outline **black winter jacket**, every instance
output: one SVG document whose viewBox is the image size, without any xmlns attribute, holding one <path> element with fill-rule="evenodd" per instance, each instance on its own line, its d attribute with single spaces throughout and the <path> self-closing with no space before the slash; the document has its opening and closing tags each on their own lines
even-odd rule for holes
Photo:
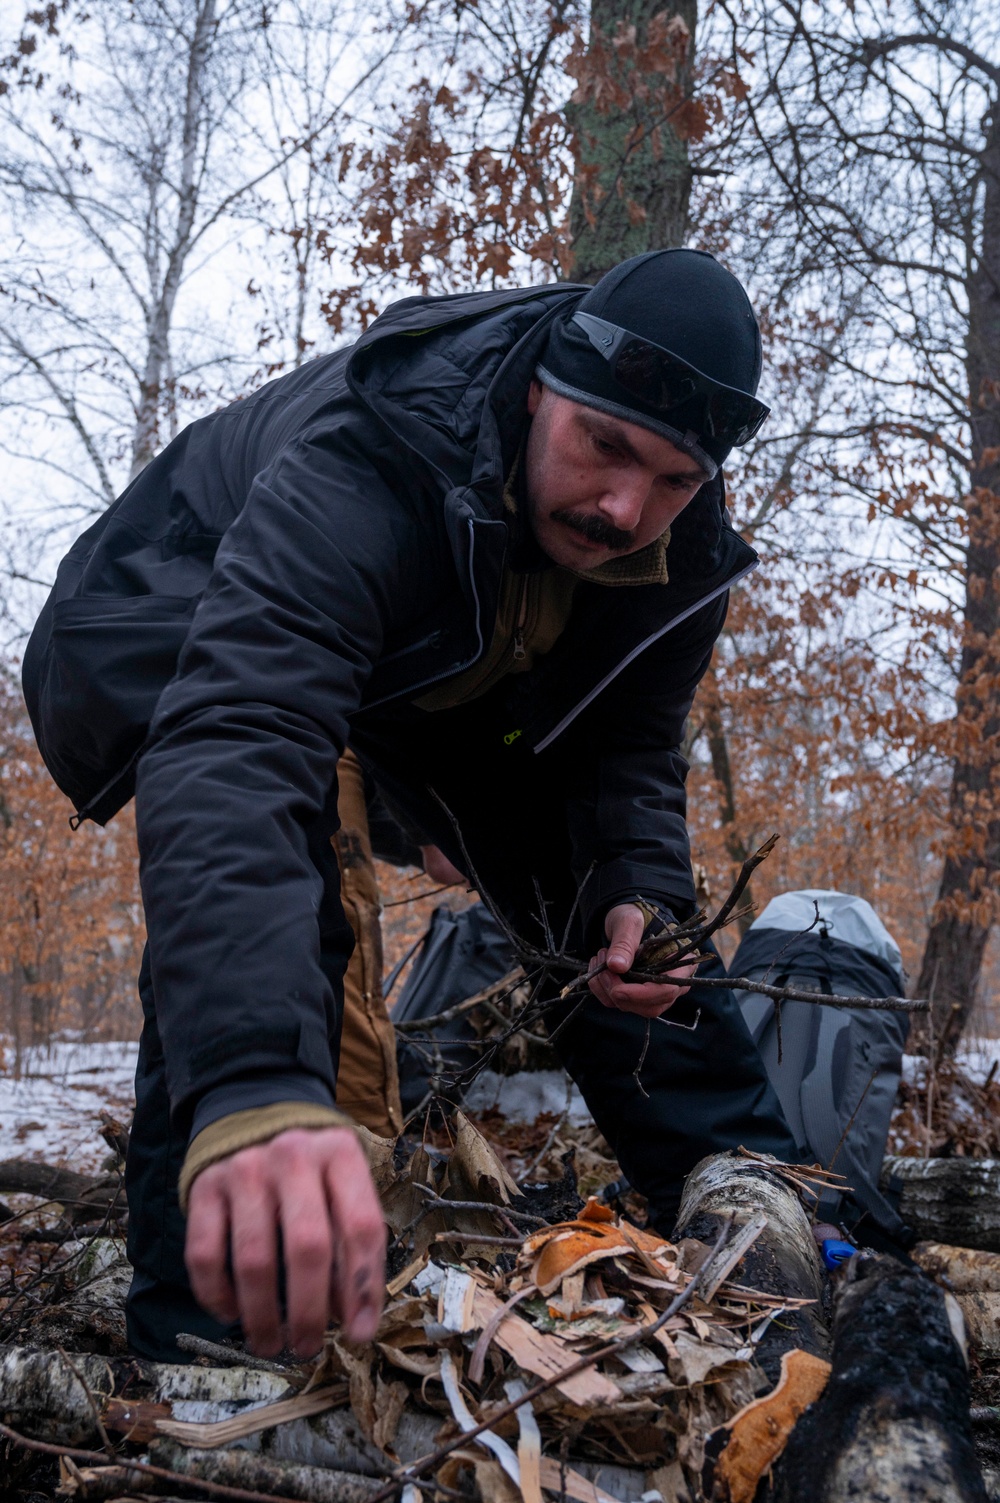
<svg viewBox="0 0 1000 1503">
<path fill-rule="evenodd" d="M 329 835 L 336 826 L 336 758 L 365 717 L 469 666 L 490 642 L 509 531 L 501 490 L 526 428 L 526 393 L 552 317 L 585 290 L 559 285 L 521 291 L 405 301 L 390 308 L 350 350 L 315 360 L 181 433 L 77 545 L 63 566 L 52 606 L 57 631 L 102 633 L 110 646 L 107 672 L 92 668 L 80 693 L 95 695 L 93 758 L 109 757 L 101 739 L 117 733 L 98 698 L 127 644 L 138 597 L 158 596 L 166 631 L 184 635 L 177 671 L 159 697 L 136 777 L 137 817 L 154 986 L 173 1109 L 187 1124 L 199 1099 L 222 1092 L 240 1077 L 311 1077 L 308 1099 L 332 1090 L 330 985 L 319 924 Z M 610 732 L 593 809 L 576 821 L 574 865 L 598 864 L 585 899 L 592 915 L 637 889 L 668 902 L 692 898 L 679 744 L 686 715 L 724 619 L 728 587 L 757 561 L 725 521 L 721 477 L 704 486 L 671 530 L 668 585 L 616 588 L 581 583 L 565 634 L 525 681 L 515 735 L 531 753 L 553 746 L 598 694 Z M 155 657 L 158 640 L 146 610 L 134 653 Z M 127 798 L 129 774 L 124 770 L 108 808 Z"/>
</svg>

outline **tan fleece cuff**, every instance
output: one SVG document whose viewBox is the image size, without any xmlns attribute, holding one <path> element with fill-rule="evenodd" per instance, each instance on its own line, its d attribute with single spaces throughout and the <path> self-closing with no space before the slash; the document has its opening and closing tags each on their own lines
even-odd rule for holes
<svg viewBox="0 0 1000 1503">
<path fill-rule="evenodd" d="M 235 1112 L 216 1120 L 198 1134 L 188 1148 L 179 1179 L 178 1191 L 181 1208 L 186 1214 L 190 1188 L 195 1178 L 202 1170 L 244 1148 L 267 1141 L 288 1129 L 303 1128 L 356 1127 L 349 1116 L 338 1109 L 301 1101 L 289 1101 Z"/>
</svg>

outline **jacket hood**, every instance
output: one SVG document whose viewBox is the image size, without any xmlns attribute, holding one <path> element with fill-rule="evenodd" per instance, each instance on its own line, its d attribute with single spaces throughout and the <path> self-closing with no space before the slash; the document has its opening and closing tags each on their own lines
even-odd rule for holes
<svg viewBox="0 0 1000 1503">
<path fill-rule="evenodd" d="M 554 314 L 579 300 L 587 288 L 572 284 L 553 284 L 536 288 L 406 299 L 389 307 L 357 342 L 348 364 L 347 379 L 356 396 L 380 417 L 394 435 L 434 468 L 450 486 L 474 486 L 490 514 L 497 515 L 492 490 L 513 462 L 527 419 L 526 394 Z"/>
</svg>

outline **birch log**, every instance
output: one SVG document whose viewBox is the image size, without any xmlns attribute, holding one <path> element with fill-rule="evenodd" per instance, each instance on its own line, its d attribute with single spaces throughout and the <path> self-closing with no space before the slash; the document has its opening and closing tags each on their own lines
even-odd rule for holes
<svg viewBox="0 0 1000 1503">
<path fill-rule="evenodd" d="M 364 1503 L 384 1485 L 384 1479 L 271 1459 L 244 1449 L 222 1450 L 200 1450 L 187 1448 L 175 1443 L 159 1440 L 150 1449 L 150 1460 L 159 1465 L 192 1478 L 302 1500 L 306 1503 Z"/>
<path fill-rule="evenodd" d="M 727 1152 L 702 1160 L 689 1175 L 679 1212 L 677 1234 L 713 1243 L 725 1221 L 731 1216 L 738 1228 L 761 1210 L 769 1223 L 731 1276 L 732 1281 L 776 1294 L 815 1302 L 783 1313 L 760 1342 L 759 1362 L 770 1379 L 778 1381 L 782 1353 L 797 1347 L 820 1357 L 826 1357 L 830 1341 L 822 1313 L 823 1271 L 810 1223 L 796 1193 L 787 1183 L 755 1162 Z"/>
<path fill-rule="evenodd" d="M 1000 1160 L 958 1158 L 938 1159 L 895 1157 L 885 1159 L 880 1182 L 883 1191 L 901 1190 L 899 1208 L 902 1219 L 912 1227 L 920 1239 L 1000 1253 Z"/>
</svg>

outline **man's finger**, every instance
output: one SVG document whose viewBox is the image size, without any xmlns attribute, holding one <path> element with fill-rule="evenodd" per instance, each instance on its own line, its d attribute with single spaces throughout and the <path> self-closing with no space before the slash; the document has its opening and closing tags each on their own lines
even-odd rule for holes
<svg viewBox="0 0 1000 1503">
<path fill-rule="evenodd" d="M 239 1311 L 234 1290 L 227 1269 L 229 1242 L 229 1219 L 228 1202 L 224 1191 L 203 1175 L 197 1178 L 191 1190 L 185 1245 L 185 1261 L 195 1299 L 220 1321 L 229 1322 L 237 1319 Z"/>
<path fill-rule="evenodd" d="M 321 1169 L 312 1156 L 302 1152 L 294 1144 L 289 1146 L 289 1161 L 280 1182 L 281 1220 L 286 1281 L 286 1305 L 289 1343 L 301 1358 L 310 1357 L 320 1350 L 330 1315 L 330 1294 L 333 1239 L 324 1178 Z"/>
<path fill-rule="evenodd" d="M 337 1239 L 336 1282 L 335 1296 L 346 1335 L 353 1341 L 370 1341 L 378 1328 L 384 1296 L 385 1254 L 385 1226 L 380 1206 L 362 1149 L 353 1134 L 348 1134 L 342 1151 L 326 1166 L 327 1191 Z"/>
<path fill-rule="evenodd" d="M 231 1254 L 235 1289 L 245 1333 L 253 1350 L 262 1355 L 275 1355 L 281 1348 L 281 1320 L 278 1301 L 277 1252 L 277 1205 L 265 1175 L 264 1157 L 262 1149 L 249 1149 L 240 1154 L 240 1181 L 238 1192 L 231 1195 Z"/>
<path fill-rule="evenodd" d="M 631 968 L 644 931 L 645 920 L 642 912 L 635 904 L 624 904 L 611 909 L 606 919 L 606 931 L 609 942 L 607 952 L 607 966 L 612 971 L 622 975 Z"/>
</svg>

